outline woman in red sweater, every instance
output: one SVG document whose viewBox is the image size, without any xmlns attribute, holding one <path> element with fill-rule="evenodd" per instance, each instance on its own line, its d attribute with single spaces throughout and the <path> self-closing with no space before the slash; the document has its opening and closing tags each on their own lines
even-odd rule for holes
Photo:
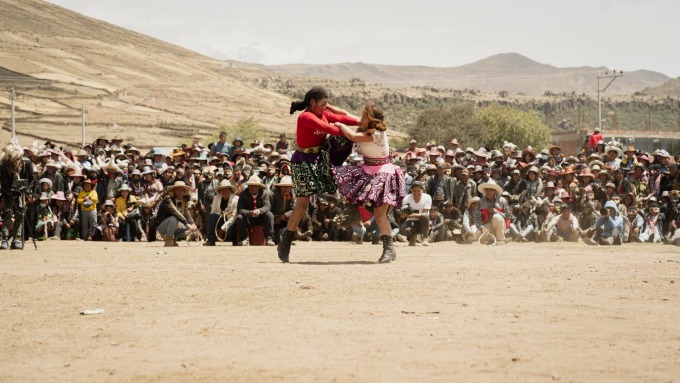
<svg viewBox="0 0 680 383">
<path fill-rule="evenodd" d="M 290 115 L 298 111 L 303 111 L 298 117 L 296 134 L 297 148 L 291 159 L 291 165 L 292 177 L 296 199 L 296 205 L 288 221 L 287 228 L 277 249 L 279 258 L 283 262 L 288 262 L 291 244 L 298 226 L 299 222 L 307 210 L 311 195 L 326 193 L 335 193 L 337 186 L 330 170 L 330 161 L 328 151 L 324 149 L 327 134 L 338 136 L 344 136 L 341 130 L 333 124 L 337 122 L 347 125 L 356 126 L 358 122 L 356 117 L 334 113 L 335 109 L 328 104 L 329 93 L 323 88 L 315 87 L 308 91 L 302 101 L 295 101 L 291 103 Z"/>
</svg>

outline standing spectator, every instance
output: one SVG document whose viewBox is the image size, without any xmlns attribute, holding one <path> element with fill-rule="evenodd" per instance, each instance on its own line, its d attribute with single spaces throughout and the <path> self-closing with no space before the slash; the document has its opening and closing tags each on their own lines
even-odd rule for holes
<svg viewBox="0 0 680 383">
<path fill-rule="evenodd" d="M 443 211 L 445 200 L 453 201 L 455 193 L 455 180 L 447 175 L 445 172 L 444 165 L 441 163 L 436 166 L 436 174 L 428 180 L 426 193 L 432 197 L 433 201 L 433 205 L 438 207 L 439 211 Z"/>
<path fill-rule="evenodd" d="M 82 189 L 77 198 L 77 202 L 80 207 L 81 215 L 81 238 L 91 242 L 95 225 L 97 222 L 97 205 L 99 201 L 98 194 L 92 187 L 93 185 L 91 180 L 87 179 L 82 182 Z"/>
<path fill-rule="evenodd" d="M 476 195 L 476 191 L 477 187 L 474 181 L 470 180 L 469 173 L 468 169 L 463 169 L 460 174 L 460 181 L 458 181 L 455 187 L 454 196 L 454 205 L 457 206 L 460 211 L 463 212 L 468 208 L 470 198 Z"/>
<path fill-rule="evenodd" d="M 279 137 L 279 141 L 277 141 L 275 150 L 280 154 L 286 154 L 286 153 L 289 149 L 289 143 L 287 142 L 286 135 L 285 133 L 281 133 Z"/>
<path fill-rule="evenodd" d="M 231 159 L 232 151 L 232 146 L 227 141 L 227 133 L 222 131 L 219 135 L 219 140 L 212 145 L 210 154 L 212 156 L 219 155 L 219 153 L 227 153 Z"/>
<path fill-rule="evenodd" d="M 590 137 L 588 143 L 589 154 L 595 151 L 597 146 L 599 142 L 605 140 L 600 132 L 599 128 L 595 128 L 593 133 Z"/>
</svg>

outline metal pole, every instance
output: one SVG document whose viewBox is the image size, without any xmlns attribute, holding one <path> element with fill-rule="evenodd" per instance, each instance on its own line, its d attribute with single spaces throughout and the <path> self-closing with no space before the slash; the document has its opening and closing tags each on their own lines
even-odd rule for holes
<svg viewBox="0 0 680 383">
<path fill-rule="evenodd" d="M 600 132 L 602 131 L 601 128 L 601 120 L 602 122 L 601 113 L 601 98 L 600 93 L 601 95 L 600 84 L 600 79 L 599 74 L 597 78 L 598 82 L 597 94 L 598 98 L 598 128 Z"/>
<path fill-rule="evenodd" d="M 624 76 L 622 70 L 617 73 L 615 69 L 611 75 L 607 72 L 603 75 L 599 74 L 597 75 L 598 85 L 597 89 L 598 99 L 598 127 L 601 133 L 601 125 L 602 120 L 601 115 L 601 93 L 605 91 L 613 82 L 616 78 Z M 600 89 L 600 79 L 604 78 L 611 78 L 607 85 L 602 89 Z"/>
<path fill-rule="evenodd" d="M 82 125 L 82 129 L 81 133 L 82 137 L 82 146 L 84 149 L 85 145 L 85 129 L 86 125 L 85 116 L 84 104 L 81 104 Z"/>
<path fill-rule="evenodd" d="M 15 102 L 14 104 L 15 98 L 15 91 L 14 87 L 11 87 L 10 97 L 11 103 L 11 120 L 12 134 L 12 138 L 16 138 L 15 127 Z"/>
</svg>

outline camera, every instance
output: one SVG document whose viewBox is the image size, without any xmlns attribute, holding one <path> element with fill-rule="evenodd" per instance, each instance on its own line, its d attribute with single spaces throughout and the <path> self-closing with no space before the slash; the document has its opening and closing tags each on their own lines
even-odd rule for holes
<svg viewBox="0 0 680 383">
<path fill-rule="evenodd" d="M 26 179 L 15 179 L 11 188 L 17 191 L 25 191 L 28 187 L 30 182 Z"/>
<path fill-rule="evenodd" d="M 410 203 L 406 203 L 402 208 L 401 210 L 403 214 L 407 216 L 413 214 L 414 212 L 414 211 L 411 206 Z"/>
</svg>

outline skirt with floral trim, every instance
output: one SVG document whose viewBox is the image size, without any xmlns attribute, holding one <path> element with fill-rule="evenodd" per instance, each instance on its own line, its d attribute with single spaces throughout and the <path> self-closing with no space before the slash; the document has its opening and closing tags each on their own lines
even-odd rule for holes
<svg viewBox="0 0 680 383">
<path fill-rule="evenodd" d="M 291 173 L 295 195 L 299 197 L 305 197 L 317 194 L 327 193 L 331 194 L 335 193 L 337 189 L 337 185 L 331 173 L 329 155 L 328 151 L 322 150 L 318 153 L 310 153 L 308 154 L 295 151 L 291 159 Z"/>
<path fill-rule="evenodd" d="M 403 199 L 406 195 L 405 188 L 405 177 L 401 168 L 391 163 L 379 165 L 351 165 L 335 167 L 332 170 L 338 185 L 339 192 L 355 205 L 364 205 L 368 207 L 377 207 L 386 204 L 396 207 L 400 207 Z"/>
</svg>

